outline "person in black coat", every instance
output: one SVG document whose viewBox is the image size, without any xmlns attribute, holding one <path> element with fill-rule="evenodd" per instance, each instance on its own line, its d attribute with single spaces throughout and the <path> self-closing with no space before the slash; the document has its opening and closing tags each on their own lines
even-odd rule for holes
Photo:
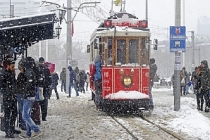
<svg viewBox="0 0 210 140">
<path fill-rule="evenodd" d="M 40 57 L 39 59 L 39 63 L 38 67 L 39 75 L 40 75 L 38 81 L 39 79 L 38 83 L 39 87 L 42 87 L 43 88 L 43 92 L 44 100 L 40 101 L 41 110 L 42 116 L 42 121 L 46 121 L 48 106 L 48 100 L 50 97 L 50 86 L 52 82 L 51 77 L 51 75 L 49 69 L 44 65 L 45 61 L 43 57 Z"/>
<path fill-rule="evenodd" d="M 14 134 L 20 134 L 21 132 L 17 130 L 15 130 L 15 123 L 17 116 L 17 101 L 16 86 L 15 71 L 14 66 L 15 68 L 15 61 L 10 58 L 9 57 L 7 61 L 7 65 L 6 69 L 2 68 L 0 74 L 0 85 L 1 93 L 3 93 L 3 101 L 4 119 L 4 127 L 6 135 L 5 137 L 8 138 L 14 138 Z"/>
<path fill-rule="evenodd" d="M 25 85 L 24 92 L 23 90 L 24 98 L 23 109 L 22 116 L 24 120 L 26 123 L 26 135 L 21 135 L 21 137 L 26 138 L 28 138 L 32 136 L 32 130 L 34 131 L 34 135 L 38 135 L 41 133 L 39 128 L 34 122 L 31 117 L 31 113 L 30 115 L 34 102 L 35 102 L 35 93 L 36 95 L 35 88 L 37 83 L 36 76 L 36 75 L 33 69 L 32 68 L 34 67 L 30 61 L 32 61 L 32 58 L 30 57 L 25 58 L 21 59 L 19 63 L 18 63 L 21 68 L 23 69 L 25 78 L 26 78 L 24 83 Z"/>
<path fill-rule="evenodd" d="M 150 90 L 149 91 L 150 101 L 149 106 L 150 104 L 150 109 L 153 109 L 154 107 L 153 99 L 152 94 L 152 89 L 154 82 L 154 77 L 156 73 L 157 69 L 157 65 L 155 64 L 155 60 L 156 59 L 152 58 L 150 60 Z"/>
<path fill-rule="evenodd" d="M 85 93 L 85 87 L 84 89 L 85 82 L 87 78 L 87 76 L 84 70 L 83 70 L 79 73 L 80 79 L 80 84 L 79 82 L 80 87 L 80 89 L 79 87 L 81 94 L 82 92 Z"/>
<path fill-rule="evenodd" d="M 58 82 L 59 78 L 57 73 L 55 72 L 54 71 L 51 75 L 52 82 L 51 87 L 51 89 L 50 94 L 51 92 L 50 98 L 52 94 L 52 90 L 54 90 L 56 94 L 57 99 L 59 99 L 59 95 L 57 89 Z"/>
<path fill-rule="evenodd" d="M 19 126 L 22 130 L 26 130 L 26 126 L 25 122 L 22 118 L 23 106 L 24 98 L 24 94 L 25 84 L 26 78 L 24 74 L 24 71 L 22 67 L 18 66 L 18 68 L 20 71 L 19 75 L 18 73 L 17 82 L 17 93 L 18 93 L 17 97 L 18 105 L 19 121 Z"/>
<path fill-rule="evenodd" d="M 204 61 L 201 61 L 201 67 L 202 67 L 200 79 L 200 91 L 199 89 L 200 96 L 204 96 L 205 102 L 205 112 L 209 112 L 208 101 L 208 93 L 210 86 L 210 81 L 209 83 L 210 75 L 210 71 L 208 66 L 208 62 L 206 60 L 202 60 Z M 201 102 L 201 110 L 203 110 L 203 105 Z"/>
</svg>

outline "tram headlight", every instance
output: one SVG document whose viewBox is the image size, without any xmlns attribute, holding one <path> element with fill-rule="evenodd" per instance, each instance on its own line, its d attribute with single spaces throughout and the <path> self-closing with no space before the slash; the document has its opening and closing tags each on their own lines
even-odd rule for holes
<svg viewBox="0 0 210 140">
<path fill-rule="evenodd" d="M 132 78 L 129 76 L 124 76 L 123 79 L 122 84 L 123 82 L 123 85 L 127 87 L 131 86 L 132 82 Z"/>
</svg>

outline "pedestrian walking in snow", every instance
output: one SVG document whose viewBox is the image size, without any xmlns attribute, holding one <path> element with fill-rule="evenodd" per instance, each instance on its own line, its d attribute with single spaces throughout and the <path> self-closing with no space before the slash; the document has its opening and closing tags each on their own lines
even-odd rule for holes
<svg viewBox="0 0 210 140">
<path fill-rule="evenodd" d="M 74 70 L 73 70 L 71 66 L 68 66 L 68 68 L 70 72 L 69 86 L 69 96 L 66 97 L 71 97 L 71 89 L 73 86 L 74 90 L 75 88 L 76 96 L 80 96 L 79 95 L 76 85 L 76 74 Z"/>
<path fill-rule="evenodd" d="M 82 92 L 85 93 L 85 87 L 84 89 L 86 78 L 87 80 L 87 76 L 84 70 L 81 70 L 79 74 L 80 78 L 79 86 L 81 87 L 79 87 L 81 94 Z"/>
<path fill-rule="evenodd" d="M 197 109 L 203 111 L 204 98 L 202 93 L 201 92 L 200 87 L 201 89 L 201 76 L 202 66 L 198 66 L 197 71 L 196 69 L 196 74 L 194 75 L 194 79 L 196 79 L 196 81 L 195 88 L 194 88 L 196 92 L 194 92 L 198 94 L 196 94 L 197 104 Z"/>
<path fill-rule="evenodd" d="M 60 74 L 61 88 L 61 92 L 63 92 L 63 90 L 66 94 L 66 68 L 63 68 L 61 73 Z"/>
<path fill-rule="evenodd" d="M 201 95 L 199 96 L 203 96 L 202 99 L 204 96 L 205 102 L 205 112 L 209 112 L 209 108 L 210 106 L 208 106 L 209 102 L 208 104 L 209 95 L 210 81 L 209 82 L 210 76 L 210 71 L 208 67 L 208 62 L 206 60 L 202 60 L 204 61 L 201 61 L 201 68 L 202 66 L 201 75 L 201 83 L 199 92 Z M 203 110 L 203 105 L 201 102 L 201 110 Z"/>
<path fill-rule="evenodd" d="M 50 98 L 52 94 L 52 90 L 54 90 L 56 94 L 57 99 L 59 99 L 59 95 L 57 89 L 58 82 L 59 78 L 57 73 L 55 72 L 54 71 L 51 75 L 52 82 L 51 87 L 51 89 L 50 94 L 51 92 Z"/>
<path fill-rule="evenodd" d="M 198 67 L 195 67 L 195 69 L 192 73 L 191 79 L 193 86 L 194 90 L 194 94 L 197 95 L 197 90 L 195 88 L 197 84 L 198 76 L 197 78 L 197 73 Z"/>
<path fill-rule="evenodd" d="M 88 91 L 88 87 L 90 82 L 90 75 L 88 71 L 86 75 L 87 75 L 86 78 L 87 76 L 86 81 L 86 91 Z"/>
<path fill-rule="evenodd" d="M 154 106 L 152 93 L 152 89 L 154 82 L 154 77 L 157 71 L 157 65 L 155 64 L 155 60 L 156 59 L 152 58 L 150 60 L 150 87 L 149 91 L 150 101 L 149 105 L 151 110 L 152 109 L 153 111 Z"/>
<path fill-rule="evenodd" d="M 15 62 L 12 58 L 8 58 L 6 68 L 2 68 L 0 72 L 0 88 L 3 94 L 3 101 L 4 119 L 4 128 L 6 135 L 5 137 L 8 138 L 14 138 L 14 134 L 19 134 L 22 132 L 20 131 L 15 129 L 15 123 L 17 116 L 17 101 L 16 86 L 15 71 L 14 66 L 15 68 Z"/>
<path fill-rule="evenodd" d="M 32 109 L 35 99 L 35 93 L 36 95 L 35 88 L 37 83 L 36 82 L 36 75 L 33 69 L 31 68 L 33 67 L 30 62 L 32 60 L 31 56 L 29 59 L 28 57 L 26 58 L 24 60 L 24 58 L 20 60 L 19 64 L 19 68 L 20 67 L 24 70 L 24 74 L 26 78 L 25 82 L 24 97 L 23 109 L 22 116 L 24 120 L 26 123 L 26 134 L 24 135 L 20 135 L 20 137 L 27 138 L 32 137 L 32 129 L 34 132 L 34 136 L 39 135 L 41 134 L 40 130 L 36 124 L 34 122 L 31 117 L 31 115 L 30 113 Z"/>
<path fill-rule="evenodd" d="M 186 86 L 188 75 L 185 67 L 183 67 L 180 73 L 181 87 L 180 88 L 181 96 L 184 95 L 186 95 Z"/>
<path fill-rule="evenodd" d="M 75 70 L 74 70 L 76 74 L 76 83 L 77 91 L 80 91 L 80 78 L 79 74 L 80 72 L 78 67 L 75 67 Z"/>
</svg>

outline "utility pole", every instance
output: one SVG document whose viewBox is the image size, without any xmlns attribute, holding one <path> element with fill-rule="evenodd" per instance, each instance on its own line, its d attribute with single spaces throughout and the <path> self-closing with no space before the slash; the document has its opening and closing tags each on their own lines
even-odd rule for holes
<svg viewBox="0 0 210 140">
<path fill-rule="evenodd" d="M 180 109 L 180 78 L 181 62 L 181 52 L 177 51 L 175 53 L 175 67 L 174 71 L 175 81 L 175 86 L 174 101 L 174 111 L 179 111 Z M 180 26 L 181 24 L 181 0 L 175 0 L 175 26 Z"/>
<path fill-rule="evenodd" d="M 14 5 L 11 4 L 11 0 L 10 1 L 10 18 L 13 18 L 14 16 Z"/>
<path fill-rule="evenodd" d="M 67 39 L 66 46 L 66 93 L 69 93 L 69 79 L 70 79 L 68 67 L 69 66 L 68 62 L 72 57 L 72 27 L 71 29 L 72 23 L 71 25 L 72 21 L 71 22 L 72 18 L 72 14 L 71 10 L 72 6 L 71 7 L 72 0 L 67 0 L 67 37 L 66 41 Z"/>
<path fill-rule="evenodd" d="M 191 35 L 192 45 L 192 52 L 193 50 L 192 55 L 193 55 L 192 58 L 192 73 L 194 71 L 195 67 L 195 57 L 194 52 L 195 52 L 194 39 L 195 38 L 194 35 L 194 31 L 191 31 Z"/>
<path fill-rule="evenodd" d="M 148 24 L 148 0 L 146 0 L 146 14 L 147 26 Z"/>
<path fill-rule="evenodd" d="M 182 0 L 183 7 L 182 5 L 183 9 L 183 15 L 182 19 L 183 21 L 182 22 L 184 27 L 185 25 L 185 0 Z M 185 54 L 186 56 L 185 52 L 181 53 L 183 54 L 182 57 L 183 55 L 182 63 L 184 68 L 185 66 Z"/>
</svg>

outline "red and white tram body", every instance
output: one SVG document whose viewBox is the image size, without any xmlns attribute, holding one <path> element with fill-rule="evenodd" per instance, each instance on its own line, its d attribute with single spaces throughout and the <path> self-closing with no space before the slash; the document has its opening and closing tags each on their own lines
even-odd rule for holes
<svg viewBox="0 0 210 140">
<path fill-rule="evenodd" d="M 90 55 L 90 61 L 92 62 L 90 65 L 90 80 L 91 78 L 90 87 L 91 90 L 94 95 L 99 95 L 99 98 L 95 98 L 95 102 L 100 102 L 101 107 L 108 111 L 116 107 L 119 109 L 119 104 L 121 109 L 132 109 L 137 110 L 140 108 L 149 109 L 149 78 L 149 64 L 150 48 L 149 44 L 150 40 L 150 33 L 147 27 L 147 21 L 143 20 L 139 20 L 134 16 L 128 13 L 118 13 L 104 21 L 94 32 L 91 37 L 91 42 L 89 46 L 88 44 Z M 101 57 L 101 77 L 102 75 L 101 84 L 101 91 L 96 90 L 94 78 L 95 71 L 94 58 L 99 54 Z"/>
</svg>

